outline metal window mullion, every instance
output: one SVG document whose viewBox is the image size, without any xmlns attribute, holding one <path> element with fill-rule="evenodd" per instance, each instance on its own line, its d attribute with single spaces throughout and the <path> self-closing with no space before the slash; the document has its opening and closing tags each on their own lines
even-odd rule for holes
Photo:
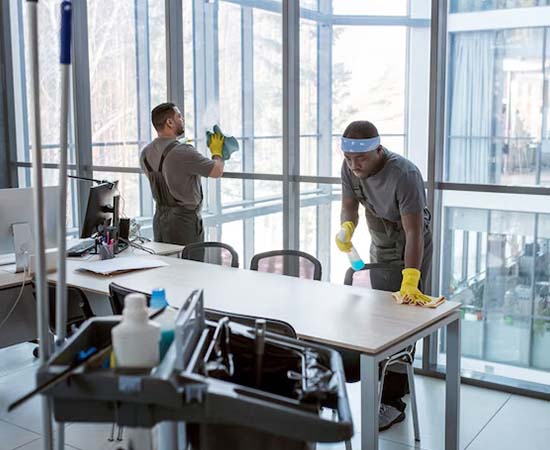
<svg viewBox="0 0 550 450">
<path fill-rule="evenodd" d="M 151 108 L 150 63 L 149 38 L 150 37 L 148 7 L 148 0 L 134 0 L 135 14 L 135 47 L 136 65 L 137 119 L 138 153 L 143 145 L 151 140 L 151 128 L 149 117 Z M 138 178 L 140 197 L 140 214 L 143 216 L 153 216 L 153 204 L 151 191 L 147 180 L 144 175 L 140 175 Z"/>
<path fill-rule="evenodd" d="M 73 5 L 73 33 L 72 47 L 73 53 L 72 75 L 74 93 L 73 98 L 75 141 L 75 159 L 77 176 L 92 178 L 93 174 L 92 166 L 93 162 L 92 145 L 91 91 L 90 80 L 88 34 L 87 5 L 85 1 L 75 1 Z M 89 190 L 91 183 L 84 181 L 77 183 L 79 228 L 81 228 L 87 203 Z"/>
<path fill-rule="evenodd" d="M 542 66 L 542 96 L 543 102 L 541 110 L 541 119 L 542 123 L 540 140 L 541 144 L 538 148 L 536 166 L 536 177 L 535 184 L 540 185 L 541 181 L 542 155 L 542 144 L 546 137 L 546 130 L 545 130 L 547 119 L 549 105 L 544 103 L 548 102 L 549 83 L 547 73 L 547 62 L 548 58 L 547 54 L 548 50 L 548 29 L 546 26 L 543 30 Z"/>
<path fill-rule="evenodd" d="M 13 68 L 13 74 L 14 82 L 12 86 L 13 92 L 13 107 L 15 132 L 11 154 L 12 163 L 19 160 L 19 152 L 22 151 L 24 161 L 30 161 L 30 148 L 28 115 L 27 94 L 26 90 L 27 82 L 25 62 L 25 36 L 23 22 L 22 2 L 1 2 L 4 4 L 10 4 L 8 11 L 11 30 L 11 38 L 5 42 L 11 44 L 11 60 Z M 30 170 L 24 170 L 24 186 L 31 186 Z M 16 167 L 12 167 L 13 175 L 17 181 L 17 186 L 20 186 L 19 175 Z M 12 39 L 16 35 L 19 39 Z M 16 84 L 15 80 L 20 80 Z"/>
<path fill-rule="evenodd" d="M 440 289 L 440 275 L 442 204 L 440 193 L 436 191 L 436 182 L 441 179 L 444 142 L 445 130 L 445 89 L 447 34 L 447 0 L 432 1 L 431 16 L 430 65 L 429 129 L 428 136 L 428 204 L 434 220 L 432 225 L 434 246 L 431 282 L 432 292 L 437 293 Z M 423 355 L 423 367 L 428 368 L 432 365 L 437 363 L 437 333 L 433 333 L 425 347 L 428 351 L 427 355 Z"/>
<path fill-rule="evenodd" d="M 181 112 L 184 113 L 184 57 L 183 34 L 183 12 L 181 0 L 165 0 L 166 49 L 166 54 L 167 94 L 168 100 L 177 105 Z"/>
<path fill-rule="evenodd" d="M 300 138 L 299 133 L 300 129 L 299 84 L 300 77 L 299 68 L 299 19 L 300 13 L 299 2 L 291 0 L 283 0 L 282 7 L 283 29 L 283 170 L 283 225 L 283 245 L 285 249 L 299 249 L 299 220 L 300 206 L 299 191 L 300 187 L 298 182 L 290 180 L 290 176 L 297 176 L 300 172 Z"/>
<path fill-rule="evenodd" d="M 533 270 L 531 282 L 531 307 L 529 319 L 529 326 L 530 334 L 527 363 L 529 368 L 533 368 L 533 360 L 534 334 L 534 319 L 535 313 L 536 291 L 537 258 L 537 245 L 539 230 L 539 221 L 540 215 L 536 212 L 534 216 L 535 220 L 533 234 L 534 237 L 533 242 L 533 255 L 532 270 Z"/>
<path fill-rule="evenodd" d="M 202 127 L 197 129 L 196 139 L 198 144 L 201 139 L 205 139 L 205 134 L 206 130 L 211 128 L 215 123 L 219 123 L 219 68 L 218 64 L 219 56 L 218 23 L 218 18 L 219 6 L 218 2 L 204 3 L 203 10 L 204 32 L 203 38 L 205 45 L 204 59 L 206 103 L 206 111 L 211 113 L 205 116 L 206 119 L 215 122 L 213 123 L 203 122 Z M 207 191 L 209 208 L 210 212 L 217 216 L 221 214 L 221 180 L 217 179 L 207 179 L 208 188 Z M 221 228 L 221 224 L 217 224 L 209 229 L 209 238 L 220 242 L 222 237 Z"/>
<path fill-rule="evenodd" d="M 332 51 L 333 29 L 332 25 L 328 23 L 317 23 L 317 30 L 317 140 L 318 147 L 317 168 L 317 173 L 327 177 L 332 175 Z M 317 206 L 317 215 L 316 219 L 317 225 L 317 256 L 324 268 L 323 279 L 329 281 L 331 260 L 330 253 L 332 240 L 331 235 L 331 217 L 332 205 L 324 203 Z M 322 14 L 332 15 L 332 0 L 320 0 L 319 9 Z M 331 194 L 333 186 L 317 184 L 326 194 Z"/>
<path fill-rule="evenodd" d="M 242 135 L 244 136 L 242 153 L 243 163 L 242 171 L 251 173 L 254 172 L 254 95 L 254 34 L 253 9 L 248 6 L 241 7 L 241 27 L 242 87 Z M 243 220 L 243 266 L 248 268 L 248 264 L 254 254 L 254 218 L 248 218 Z M 254 180 L 243 179 L 243 200 L 248 201 L 253 201 L 255 196 L 254 189 Z"/>
<path fill-rule="evenodd" d="M 0 135 L 0 144 L 2 148 L 6 149 L 0 156 L 0 187 L 4 188 L 15 187 L 17 180 L 17 170 L 13 163 L 17 160 L 16 145 L 16 120 L 7 120 L 15 117 L 14 90 L 14 77 L 11 45 L 12 41 L 11 31 L 10 6 L 9 2 L 0 2 L 0 22 L 1 26 L 0 33 L 2 44 L 0 48 L 0 56 L 3 63 L 2 65 L 3 73 L 0 73 L 0 117 L 1 123 L 0 127 L 3 131 Z"/>
</svg>

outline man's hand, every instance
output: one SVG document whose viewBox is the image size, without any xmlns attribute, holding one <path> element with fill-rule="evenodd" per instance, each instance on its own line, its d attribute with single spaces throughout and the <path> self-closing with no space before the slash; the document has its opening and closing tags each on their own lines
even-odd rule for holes
<svg viewBox="0 0 550 450">
<path fill-rule="evenodd" d="M 215 156 L 222 158 L 222 150 L 224 141 L 224 137 L 219 133 L 216 133 L 212 135 L 209 147 L 212 157 L 217 157 Z"/>
<path fill-rule="evenodd" d="M 407 303 L 418 304 L 424 304 L 429 302 L 430 298 L 422 293 L 418 288 L 418 284 L 420 279 L 421 273 L 418 269 L 412 268 L 405 268 L 402 272 L 403 277 L 400 292 L 401 295 Z"/>
<path fill-rule="evenodd" d="M 335 238 L 336 244 L 340 251 L 348 253 L 352 247 L 351 239 L 355 229 L 354 223 L 350 221 L 345 221 L 347 222 L 342 223 L 340 231 L 337 234 Z"/>
</svg>

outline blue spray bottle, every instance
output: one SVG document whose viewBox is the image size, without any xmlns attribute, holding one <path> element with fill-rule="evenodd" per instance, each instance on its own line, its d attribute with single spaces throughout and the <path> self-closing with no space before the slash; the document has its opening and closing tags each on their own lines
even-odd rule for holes
<svg viewBox="0 0 550 450">
<path fill-rule="evenodd" d="M 356 271 L 361 270 L 365 265 L 363 261 L 354 246 L 352 244 L 350 251 L 346 253 L 350 262 L 351 267 Z M 345 230 L 340 230 L 339 235 L 339 239 L 343 242 L 346 238 Z"/>
</svg>

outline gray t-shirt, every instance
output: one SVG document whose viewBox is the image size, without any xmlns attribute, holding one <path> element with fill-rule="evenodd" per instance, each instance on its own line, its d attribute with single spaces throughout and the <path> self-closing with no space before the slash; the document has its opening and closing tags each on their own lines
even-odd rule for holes
<svg viewBox="0 0 550 450">
<path fill-rule="evenodd" d="M 409 160 L 399 155 L 386 150 L 387 154 L 387 160 L 383 168 L 374 175 L 363 179 L 357 177 L 351 172 L 345 160 L 342 166 L 341 173 L 343 196 L 356 198 L 357 200 L 362 201 L 357 192 L 353 188 L 359 183 L 368 204 L 378 217 L 394 222 L 402 221 L 400 216 L 423 212 L 427 204 L 422 175 L 417 167 Z"/>
<path fill-rule="evenodd" d="M 198 152 L 192 145 L 182 143 L 174 147 L 165 158 L 162 171 L 170 192 L 176 201 L 183 206 L 190 209 L 196 209 L 199 205 L 201 201 L 201 183 L 200 176 L 208 177 L 215 163 L 215 161 Z M 143 171 L 147 174 L 148 172 L 143 162 L 145 157 L 153 170 L 157 170 L 159 166 L 161 157 L 164 150 L 175 139 L 171 138 L 156 138 L 141 150 L 140 163 Z"/>
</svg>

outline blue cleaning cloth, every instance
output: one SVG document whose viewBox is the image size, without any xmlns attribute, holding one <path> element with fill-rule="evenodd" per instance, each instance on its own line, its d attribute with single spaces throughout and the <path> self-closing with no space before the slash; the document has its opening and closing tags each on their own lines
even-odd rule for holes
<svg viewBox="0 0 550 450">
<path fill-rule="evenodd" d="M 213 125 L 213 133 L 207 130 L 206 133 L 207 145 L 210 145 L 212 135 L 216 133 L 220 134 L 224 137 L 224 141 L 222 149 L 222 157 L 224 161 L 229 160 L 231 156 L 231 154 L 239 150 L 239 145 L 237 139 L 232 136 L 225 136 L 218 125 Z"/>
</svg>

